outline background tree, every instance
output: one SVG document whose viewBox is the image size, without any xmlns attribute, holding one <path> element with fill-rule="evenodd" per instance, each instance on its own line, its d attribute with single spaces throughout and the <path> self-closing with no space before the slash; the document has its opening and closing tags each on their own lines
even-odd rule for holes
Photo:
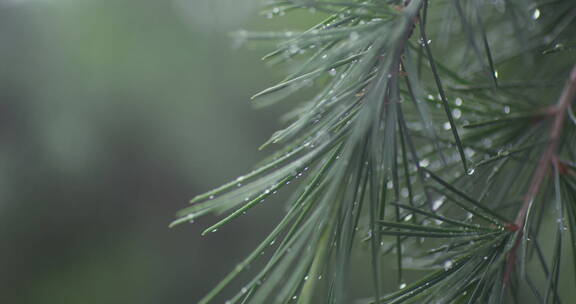
<svg viewBox="0 0 576 304">
<path fill-rule="evenodd" d="M 269 105 L 299 90 L 317 92 L 285 115 L 291 123 L 262 146 L 282 143 L 283 147 L 254 171 L 192 200 L 193 205 L 179 212 L 174 225 L 190 221 L 207 213 L 226 214 L 221 220 L 203 231 L 212 233 L 293 182 L 297 185 L 285 216 L 264 241 L 200 302 L 207 303 L 257 259 L 264 259 L 264 266 L 227 303 L 509 303 L 562 303 L 562 288 L 572 288 L 576 282 L 576 173 L 575 116 L 571 105 L 576 96 L 576 22 L 576 2 L 567 0 L 547 1 L 412 0 L 408 1 L 271 1 L 263 14 L 272 17 L 303 8 L 327 18 L 305 32 L 238 32 L 235 41 L 275 41 L 277 49 L 264 57 L 271 64 L 285 64 L 291 72 L 284 81 L 253 96 L 256 105 Z M 370 275 L 372 288 L 354 288 L 354 279 Z"/>
</svg>

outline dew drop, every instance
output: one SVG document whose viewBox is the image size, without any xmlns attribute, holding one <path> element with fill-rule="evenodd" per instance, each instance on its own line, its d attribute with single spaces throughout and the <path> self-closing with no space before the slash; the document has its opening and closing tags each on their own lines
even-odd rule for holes
<svg viewBox="0 0 576 304">
<path fill-rule="evenodd" d="M 509 106 L 504 106 L 503 110 L 505 114 L 509 114 L 511 110 Z"/>
<path fill-rule="evenodd" d="M 327 54 L 323 54 L 321 57 L 321 59 L 327 59 L 328 55 Z"/>
<path fill-rule="evenodd" d="M 473 175 L 475 172 L 475 168 L 469 168 L 467 172 L 467 175 Z"/>
<path fill-rule="evenodd" d="M 541 11 L 537 8 L 533 11 L 532 18 L 534 20 L 535 20 L 539 19 L 541 15 Z"/>
<path fill-rule="evenodd" d="M 302 51 L 298 45 L 294 44 L 290 46 L 288 50 L 292 55 L 300 53 Z"/>
<path fill-rule="evenodd" d="M 245 293 L 249 290 L 245 287 L 243 287 L 241 290 L 242 293 Z"/>
<path fill-rule="evenodd" d="M 459 97 L 458 96 L 455 100 L 455 105 L 457 106 L 461 106 L 463 102 L 461 98 Z"/>
<path fill-rule="evenodd" d="M 210 195 L 209 198 L 210 200 L 214 199 L 214 195 Z"/>
<path fill-rule="evenodd" d="M 307 279 L 308 281 L 309 276 L 308 275 L 304 277 L 305 282 Z"/>
<path fill-rule="evenodd" d="M 445 122 L 443 125 L 443 129 L 446 130 L 450 130 L 451 128 L 451 124 L 449 122 Z"/>
<path fill-rule="evenodd" d="M 399 289 L 403 289 L 407 286 L 406 283 L 402 283 L 399 285 Z"/>
<path fill-rule="evenodd" d="M 430 165 L 430 161 L 427 159 L 423 159 L 419 161 L 419 166 L 422 167 L 428 167 Z"/>
<path fill-rule="evenodd" d="M 499 75 L 498 71 L 495 70 L 494 73 L 494 77 L 497 78 L 499 77 Z"/>
<path fill-rule="evenodd" d="M 405 198 L 407 198 L 409 195 L 409 190 L 406 188 L 402 188 L 401 191 L 401 196 Z"/>
<path fill-rule="evenodd" d="M 388 181 L 386 185 L 387 187 L 387 189 L 393 189 L 393 182 L 392 181 Z"/>
<path fill-rule="evenodd" d="M 447 271 L 452 268 L 453 264 L 453 261 L 452 260 L 448 260 L 443 263 L 443 268 L 446 272 Z"/>
<path fill-rule="evenodd" d="M 335 76 L 337 73 L 336 69 L 332 68 L 334 69 L 330 69 L 329 71 L 329 75 L 331 76 Z"/>
<path fill-rule="evenodd" d="M 322 279 L 322 275 L 320 275 L 316 278 L 319 280 L 321 280 Z"/>
<path fill-rule="evenodd" d="M 404 221 L 410 221 L 413 217 L 413 215 L 412 214 L 408 214 L 404 219 Z"/>
<path fill-rule="evenodd" d="M 460 109 L 454 109 L 452 112 L 452 114 L 455 119 L 459 119 L 461 117 L 462 113 Z"/>
<path fill-rule="evenodd" d="M 433 211 L 437 211 L 444 203 L 446 198 L 444 197 L 442 197 L 436 200 L 432 203 L 432 209 Z"/>
</svg>

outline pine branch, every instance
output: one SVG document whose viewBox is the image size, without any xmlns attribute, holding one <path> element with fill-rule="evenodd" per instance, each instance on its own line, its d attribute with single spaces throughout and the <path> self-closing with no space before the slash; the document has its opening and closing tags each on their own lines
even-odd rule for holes
<svg viewBox="0 0 576 304">
<path fill-rule="evenodd" d="M 211 302 L 256 259 L 267 259 L 264 267 L 227 303 L 351 303 L 350 277 L 364 266 L 373 293 L 358 301 L 370 303 L 503 303 L 508 300 L 518 301 L 519 295 L 527 291 L 543 301 L 560 303 L 559 284 L 567 216 L 572 240 L 576 239 L 576 150 L 576 119 L 571 106 L 576 93 L 576 66 L 556 106 L 545 106 L 559 88 L 554 82 L 570 55 L 570 48 L 550 46 L 559 41 L 571 46 L 576 34 L 576 3 L 566 0 L 527 3 L 515 0 L 489 4 L 474 0 L 454 1 L 388 1 L 273 0 L 264 12 L 268 16 L 280 15 L 300 8 L 329 14 L 323 21 L 303 32 L 238 33 L 239 41 L 275 42 L 277 48 L 264 57 L 271 64 L 299 64 L 284 81 L 253 96 L 255 105 L 271 105 L 306 87 L 321 86 L 318 94 L 287 115 L 290 125 L 272 135 L 262 148 L 279 144 L 285 145 L 255 171 L 193 199 L 191 206 L 179 212 L 173 226 L 207 214 L 226 214 L 223 219 L 204 230 L 203 234 L 214 232 L 261 204 L 290 183 L 300 184 L 284 218 L 263 242 L 200 302 Z M 556 222 L 553 249 L 543 248 L 537 238 L 544 234 L 550 205 L 543 201 L 554 201 Z M 398 289 L 385 284 L 384 266 L 388 257 L 393 257 Z M 542 270 L 543 274 L 525 271 L 527 263 Z M 272 255 L 261 257 L 267 247 L 272 247 Z M 353 258 L 367 254 L 371 257 L 357 261 Z M 576 262 L 576 245 L 572 242 L 573 258 Z M 419 273 L 417 281 L 404 281 Z M 453 19 L 460 23 L 446 26 Z"/>
</svg>

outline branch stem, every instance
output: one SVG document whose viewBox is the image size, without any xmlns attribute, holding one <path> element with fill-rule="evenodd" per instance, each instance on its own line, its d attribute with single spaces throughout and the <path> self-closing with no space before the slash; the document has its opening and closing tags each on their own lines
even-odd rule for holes
<svg viewBox="0 0 576 304">
<path fill-rule="evenodd" d="M 525 230 L 527 215 L 533 204 L 536 197 L 540 191 L 550 167 L 550 165 L 554 165 L 558 160 L 557 152 L 563 127 L 565 122 L 567 111 L 573 100 L 576 99 L 576 64 L 571 71 L 562 93 L 557 103 L 550 110 L 548 114 L 553 121 L 549 137 L 548 145 L 542 155 L 535 170 L 529 187 L 526 196 L 524 197 L 523 204 L 512 226 L 512 231 L 517 231 L 518 235 L 514 246 L 509 253 L 507 259 L 507 268 L 505 274 L 505 284 L 508 284 L 511 273 L 513 270 L 516 258 L 517 250 L 521 241 L 521 237 Z"/>
</svg>

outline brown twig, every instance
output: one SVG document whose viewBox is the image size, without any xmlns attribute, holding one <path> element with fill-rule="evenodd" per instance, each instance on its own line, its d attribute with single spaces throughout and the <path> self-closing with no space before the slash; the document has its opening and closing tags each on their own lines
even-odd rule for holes
<svg viewBox="0 0 576 304">
<path fill-rule="evenodd" d="M 521 242 L 521 237 L 524 232 L 525 225 L 528 212 L 531 208 L 536 197 L 540 191 L 545 178 L 551 165 L 558 161 L 557 152 L 560 140 L 560 136 L 563 128 L 568 107 L 576 97 L 576 64 L 572 70 L 556 105 L 552 107 L 549 116 L 553 121 L 547 148 L 542 155 L 533 176 L 522 206 L 514 222 L 512 231 L 517 231 L 518 234 L 514 246 L 508 254 L 504 282 L 507 285 L 515 265 L 517 250 Z"/>
</svg>

